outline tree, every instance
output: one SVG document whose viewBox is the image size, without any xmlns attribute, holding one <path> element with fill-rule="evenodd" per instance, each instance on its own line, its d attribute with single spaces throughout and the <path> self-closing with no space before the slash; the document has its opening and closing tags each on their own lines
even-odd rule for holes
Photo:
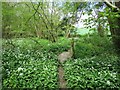
<svg viewBox="0 0 120 90">
<path fill-rule="evenodd" d="M 61 10 L 59 10 L 59 3 L 55 2 L 22 2 L 18 3 L 16 2 L 12 3 L 14 2 L 8 3 L 7 2 L 3 3 L 3 35 L 3 36 L 8 38 L 11 37 L 29 37 L 29 36 L 42 38 L 47 39 L 48 39 L 53 42 L 55 42 L 56 41 L 60 30 L 59 27 L 61 15 Z"/>
<path fill-rule="evenodd" d="M 67 3 L 63 3 L 63 9 L 62 7 L 63 14 L 63 18 L 61 23 L 61 27 L 63 31 L 64 29 L 66 37 L 70 37 L 71 36 L 70 33 L 74 33 L 75 29 L 76 30 L 74 26 L 73 25 L 79 22 L 83 13 L 84 10 L 87 5 L 87 3 L 85 2 L 65 2 Z"/>
<path fill-rule="evenodd" d="M 120 53 L 120 0 L 119 2 L 115 2 L 115 5 L 111 4 L 108 0 L 105 0 L 106 5 L 111 8 L 111 11 L 108 17 L 108 21 L 110 25 L 110 29 L 112 36 L 113 42 L 115 46 L 118 53 L 119 55 Z"/>
<path fill-rule="evenodd" d="M 3 9 L 2 13 L 3 15 L 2 21 L 3 25 L 2 24 L 3 28 L 2 26 L 3 33 L 2 31 L 3 37 L 3 38 L 7 38 L 18 37 L 22 37 L 35 36 L 35 34 L 33 28 L 34 23 L 32 19 L 31 22 L 27 22 L 26 24 L 26 22 L 31 15 L 32 15 L 33 11 L 29 8 L 23 3 L 9 2 L 11 3 L 5 2 L 4 1 L 2 5 Z"/>
<path fill-rule="evenodd" d="M 59 8 L 59 4 L 58 6 L 59 3 L 55 2 L 49 2 L 51 3 L 47 2 L 39 2 L 35 3 L 31 2 L 32 7 L 34 11 L 34 14 L 30 18 L 29 20 L 33 17 L 37 18 L 36 17 L 38 18 L 36 19 L 35 20 L 36 23 L 39 22 L 36 27 L 36 28 L 40 28 L 40 29 L 36 31 L 42 33 L 39 35 L 45 38 L 48 39 L 53 42 L 57 42 L 56 41 L 58 37 L 59 30 L 60 16 L 61 15 L 60 12 L 61 12 Z"/>
</svg>

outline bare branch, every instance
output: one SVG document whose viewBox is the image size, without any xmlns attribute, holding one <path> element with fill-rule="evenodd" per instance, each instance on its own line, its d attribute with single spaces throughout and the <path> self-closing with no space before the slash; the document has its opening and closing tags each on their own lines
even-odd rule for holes
<svg viewBox="0 0 120 90">
<path fill-rule="evenodd" d="M 118 7 L 112 4 L 107 0 L 104 0 L 107 6 L 108 6 L 115 9 L 120 10 Z"/>
<path fill-rule="evenodd" d="M 55 42 L 55 40 L 53 35 L 52 32 L 49 30 L 49 28 L 46 22 L 45 21 L 44 17 L 42 16 L 42 14 L 38 11 L 39 10 L 34 7 L 34 4 L 31 2 L 32 3 L 33 9 L 36 11 L 36 13 L 38 13 L 41 17 L 40 17 L 45 25 L 46 28 L 52 37 L 51 35 Z M 38 6 L 40 6 L 40 2 L 39 2 Z M 44 16 L 47 17 L 45 13 Z M 47 20 L 49 24 L 49 21 Z M 42 9 L 42 10 L 44 10 Z M 39 7 L 38 7 L 39 8 Z M 47 19 L 47 18 L 46 18 Z"/>
<path fill-rule="evenodd" d="M 47 29 L 49 29 L 46 22 L 45 21 L 45 20 L 42 15 L 38 10 L 38 9 L 35 8 L 32 2 L 31 1 L 34 11 L 35 9 L 35 12 L 39 14 L 41 17 L 41 18 Z M 40 4 L 39 2 L 38 7 L 39 9 Z"/>
<path fill-rule="evenodd" d="M 44 9 L 41 7 L 39 8 L 42 10 L 43 14 L 45 17 L 51 28 L 52 28 L 52 25 L 49 20 L 46 14 L 45 13 Z M 43 5 L 43 4 L 42 3 L 42 5 Z"/>
<path fill-rule="evenodd" d="M 37 8 L 33 15 L 27 19 L 29 20 L 25 21 L 27 22 L 25 23 L 29 22 L 29 21 L 34 15 L 34 18 L 36 14 L 40 5 L 39 3 L 37 7 Z M 27 3 L 26 5 L 28 6 Z"/>
</svg>

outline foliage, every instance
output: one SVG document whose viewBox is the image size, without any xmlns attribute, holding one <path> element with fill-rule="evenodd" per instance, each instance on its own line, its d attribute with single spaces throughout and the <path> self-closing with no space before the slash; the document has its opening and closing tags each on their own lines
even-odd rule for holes
<svg viewBox="0 0 120 90">
<path fill-rule="evenodd" d="M 68 50 L 70 47 L 70 40 L 69 40 L 66 38 L 59 38 L 57 42 L 50 44 L 49 49 L 47 48 L 49 51 L 49 52 L 53 52 L 58 54 Z"/>
<path fill-rule="evenodd" d="M 47 40 L 36 38 L 26 38 L 7 40 L 3 40 L 3 87 L 10 87 L 15 88 L 13 87 L 19 88 L 17 87 L 30 88 L 42 88 L 40 87 L 47 88 L 57 88 L 58 86 L 57 81 L 58 83 L 57 76 L 57 64 L 58 66 L 57 58 L 57 54 L 66 50 L 68 50 L 69 47 L 70 49 L 70 40 L 66 38 L 59 38 L 57 42 L 53 43 Z M 116 67 L 116 60 L 118 59 L 111 51 L 112 47 L 109 39 L 101 38 L 102 37 L 90 36 L 88 37 L 84 36 L 86 37 L 82 37 L 77 41 L 76 46 L 76 48 L 80 48 L 77 50 L 80 51 L 81 49 L 80 55 L 78 52 L 77 55 L 78 55 L 77 59 L 72 59 L 67 61 L 63 64 L 65 72 L 65 80 L 66 78 L 68 84 L 66 85 L 70 88 L 79 88 L 83 89 L 92 88 L 92 89 L 99 88 L 119 88 L 119 80 L 117 76 Z M 85 59 L 80 59 L 83 58 Z"/>
<path fill-rule="evenodd" d="M 18 3 L 12 2 L 10 3 L 4 2 L 2 3 L 3 11 L 2 10 L 3 18 L 3 22 L 2 20 L 3 24 L 3 28 L 2 26 L 3 31 L 2 34 L 3 32 L 3 37 L 6 38 L 18 37 L 22 37 L 35 36 L 33 28 L 35 26 L 31 26 L 32 24 L 34 25 L 33 22 L 27 23 L 26 22 L 32 14 L 34 12 L 28 8 L 24 3 Z"/>
<path fill-rule="evenodd" d="M 94 89 L 105 88 L 103 89 L 118 88 L 116 89 L 120 88 L 119 78 L 117 77 L 117 73 L 119 77 L 119 75 L 116 71 L 115 67 L 117 59 L 118 59 L 115 55 L 104 54 L 90 58 L 80 59 L 80 58 L 73 60 L 69 60 L 63 64 L 65 71 L 65 78 L 67 81 L 67 85 L 69 88 L 73 88 L 86 89 L 91 88 L 89 89 Z"/>
<path fill-rule="evenodd" d="M 112 88 L 120 88 L 119 73 L 117 73 L 119 66 L 118 62 L 120 61 L 118 57 L 115 54 L 115 49 L 112 45 L 116 46 L 116 51 L 120 53 L 120 44 L 119 46 L 120 39 L 120 35 L 119 30 L 120 26 L 119 23 L 120 19 L 120 15 L 119 10 L 114 8 L 110 9 L 111 8 L 106 7 L 104 2 L 48 2 L 8 2 L 2 2 L 3 12 L 2 10 L 3 17 L 3 21 L 2 30 L 3 38 L 10 38 L 14 37 L 14 39 L 6 39 L 8 40 L 3 39 L 3 46 L 2 59 L 3 67 L 2 65 L 3 83 L 3 88 L 7 87 L 16 88 L 58 88 L 57 66 L 58 64 L 57 60 L 57 56 L 61 53 L 70 49 L 70 41 L 69 37 L 75 38 L 75 48 L 73 48 L 75 59 L 68 60 L 63 64 L 65 71 L 65 78 L 67 81 L 67 86 L 71 88 L 75 88 L 86 89 L 90 88 L 92 89 L 103 88 L 107 89 Z M 89 31 L 93 31 L 85 35 L 77 35 L 79 32 L 76 27 L 78 22 L 83 22 L 87 26 L 83 28 L 89 28 Z M 88 18 L 83 20 L 81 18 L 84 14 L 88 16 Z M 111 38 L 106 36 L 111 32 Z M 118 6 L 120 2 L 116 2 L 115 5 Z M 63 37 L 67 36 L 68 38 Z"/>
<path fill-rule="evenodd" d="M 49 41 L 44 39 L 34 38 L 16 38 L 14 39 L 6 39 L 8 40 L 4 39 L 3 40 L 3 47 L 6 48 L 8 47 L 9 48 L 19 47 L 20 49 L 24 50 L 28 49 L 33 50 L 33 49 L 38 50 L 40 50 L 44 48 L 44 47 L 48 47 L 46 46 L 52 42 Z"/>
<path fill-rule="evenodd" d="M 57 88 L 57 56 L 54 54 L 58 53 L 57 54 L 66 50 L 70 47 L 69 44 L 69 40 L 66 38 L 61 38 L 55 43 L 51 43 L 50 41 L 42 39 L 36 38 L 21 38 L 17 39 L 9 39 L 7 40 L 3 39 L 3 50 L 2 54 L 3 58 L 2 57 L 3 67 L 3 87 L 9 87 L 16 88 L 20 87 L 29 88 L 43 87 L 52 88 Z"/>
<path fill-rule="evenodd" d="M 18 47 L 8 48 L 3 48 L 3 54 L 2 58 L 3 68 L 3 88 L 22 88 L 56 88 L 58 87 L 57 82 L 57 59 L 55 54 L 51 52 L 47 53 L 46 51 L 42 52 L 38 50 L 30 49 L 25 49 L 25 50 L 20 47 L 16 46 Z M 28 43 L 30 43 L 29 41 Z"/>
<path fill-rule="evenodd" d="M 3 10 L 3 37 L 5 38 L 20 37 L 24 38 L 25 37 L 38 37 L 50 40 L 50 41 L 54 42 L 56 41 L 60 31 L 61 31 L 60 27 L 59 26 L 61 22 L 60 21 L 60 15 L 62 14 L 57 14 L 62 12 L 59 10 L 59 6 L 57 2 L 56 3 L 54 2 L 38 2 L 38 4 L 31 2 L 23 2 L 25 3 L 19 2 L 21 3 L 13 2 L 9 3 L 5 2 L 2 4 Z"/>
<path fill-rule="evenodd" d="M 109 52 L 113 53 L 110 51 L 114 51 L 114 48 L 112 44 L 110 39 L 107 37 L 101 37 L 94 34 L 93 36 L 89 36 L 88 34 L 88 36 L 86 35 L 85 37 L 81 37 L 81 39 L 80 39 L 76 42 L 75 49 L 75 57 L 78 58 L 82 58 L 95 56 L 103 53 L 111 53 Z"/>
</svg>

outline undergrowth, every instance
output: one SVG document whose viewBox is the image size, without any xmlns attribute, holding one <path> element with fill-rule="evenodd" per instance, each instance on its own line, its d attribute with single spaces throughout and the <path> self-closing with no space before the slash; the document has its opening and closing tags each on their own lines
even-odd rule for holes
<svg viewBox="0 0 120 90">
<path fill-rule="evenodd" d="M 3 56 L 2 60 L 3 64 L 3 87 L 11 87 L 16 88 L 20 87 L 27 88 L 42 88 L 40 87 L 47 88 L 58 88 L 58 75 L 57 77 L 58 70 L 58 66 L 57 55 L 58 55 L 63 52 L 68 50 L 70 47 L 70 39 L 64 38 L 59 38 L 57 42 L 53 43 L 49 41 L 44 39 L 34 38 L 20 38 L 22 39 L 3 40 Z M 119 73 L 117 71 L 118 68 L 117 63 L 118 57 L 116 56 L 114 47 L 113 47 L 111 39 L 107 37 L 101 37 L 94 35 L 95 36 L 90 36 L 82 37 L 78 38 L 75 42 L 75 59 L 71 59 L 66 61 L 63 65 L 65 72 L 65 78 L 67 82 L 67 87 L 72 88 L 87 89 L 89 88 L 94 89 L 105 88 L 103 89 L 116 88 L 120 88 L 119 80 L 118 75 L 119 77 Z"/>
</svg>

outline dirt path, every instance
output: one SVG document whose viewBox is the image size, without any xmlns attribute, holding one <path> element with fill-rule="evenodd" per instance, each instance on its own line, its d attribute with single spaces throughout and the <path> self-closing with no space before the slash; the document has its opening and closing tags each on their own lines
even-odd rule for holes
<svg viewBox="0 0 120 90">
<path fill-rule="evenodd" d="M 64 71 L 62 66 L 60 65 L 58 68 L 59 81 L 59 86 L 60 90 L 66 90 L 67 89 L 66 84 L 66 82 L 64 78 Z"/>
</svg>

